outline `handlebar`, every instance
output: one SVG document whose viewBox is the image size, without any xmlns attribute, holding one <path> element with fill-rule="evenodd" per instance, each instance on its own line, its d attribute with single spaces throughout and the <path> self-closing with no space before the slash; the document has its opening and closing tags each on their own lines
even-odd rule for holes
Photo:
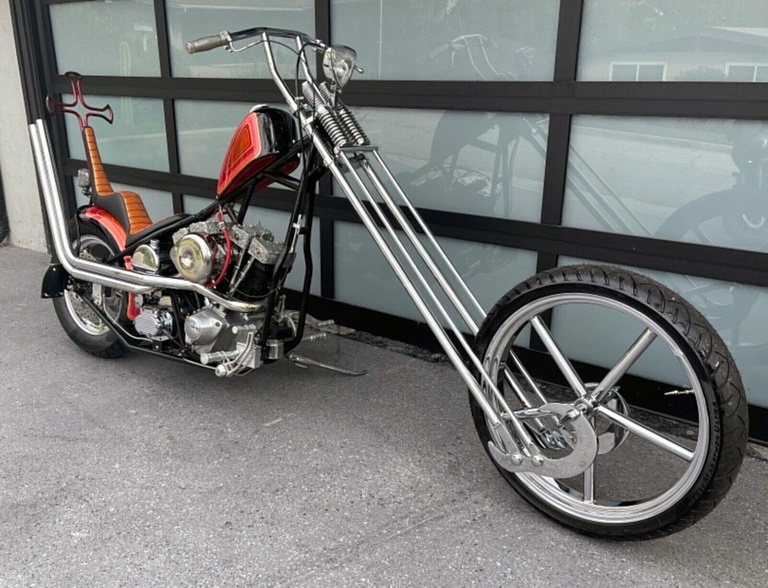
<svg viewBox="0 0 768 588">
<path fill-rule="evenodd" d="M 231 42 L 231 38 L 228 32 L 222 32 L 217 35 L 207 36 L 191 41 L 186 44 L 186 51 L 190 54 L 206 51 L 219 47 L 227 45 Z"/>
<path fill-rule="evenodd" d="M 300 39 L 302 43 L 316 47 L 323 48 L 326 46 L 322 41 L 310 37 L 303 32 L 291 30 L 266 27 L 257 27 L 231 33 L 224 31 L 218 34 L 204 37 L 191 41 L 186 44 L 186 51 L 191 54 L 211 50 L 220 47 L 230 45 L 236 41 L 264 35 L 287 38 L 296 38 Z"/>
<path fill-rule="evenodd" d="M 271 75 L 292 113 L 296 112 L 299 108 L 296 97 L 291 91 L 278 71 L 272 49 L 271 37 L 277 37 L 293 39 L 306 80 L 313 84 L 315 83 L 303 50 L 308 47 L 315 50 L 324 49 L 328 46 L 318 39 L 314 39 L 299 31 L 266 27 L 257 27 L 234 32 L 223 31 L 217 35 L 206 36 L 186 43 L 186 51 L 191 54 L 210 50 L 219 47 L 226 46 L 230 52 L 238 52 L 262 43 Z M 259 36 L 259 39 L 238 49 L 233 46 L 234 42 L 247 39 Z"/>
</svg>

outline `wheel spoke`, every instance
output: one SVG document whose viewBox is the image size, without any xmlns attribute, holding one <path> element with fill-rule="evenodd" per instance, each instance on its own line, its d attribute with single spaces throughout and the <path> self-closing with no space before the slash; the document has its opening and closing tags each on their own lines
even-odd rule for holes
<svg viewBox="0 0 768 588">
<path fill-rule="evenodd" d="M 530 322 L 563 375 L 573 389 L 580 397 L 584 397 L 588 395 L 587 389 L 568 359 L 562 352 L 557 344 L 554 340 L 548 328 L 538 315 L 532 318 Z"/>
<path fill-rule="evenodd" d="M 694 453 L 676 442 L 666 437 L 644 425 L 603 405 L 598 405 L 594 411 L 609 420 L 625 428 L 630 432 L 648 441 L 658 447 L 668 452 L 689 462 L 693 461 Z"/>
<path fill-rule="evenodd" d="M 595 402 L 600 403 L 604 400 L 604 396 L 608 395 L 610 391 L 656 339 L 656 335 L 650 329 L 646 328 L 643 332 L 625 353 L 622 357 L 597 386 L 591 395 Z"/>
<path fill-rule="evenodd" d="M 583 472 L 583 502 L 591 504 L 595 502 L 595 466 L 594 462 Z"/>
<path fill-rule="evenodd" d="M 526 369 L 522 362 L 510 347 L 509 356 L 516 368 L 525 380 L 529 387 L 538 399 L 540 404 L 546 404 L 548 401 L 530 374 Z"/>
</svg>

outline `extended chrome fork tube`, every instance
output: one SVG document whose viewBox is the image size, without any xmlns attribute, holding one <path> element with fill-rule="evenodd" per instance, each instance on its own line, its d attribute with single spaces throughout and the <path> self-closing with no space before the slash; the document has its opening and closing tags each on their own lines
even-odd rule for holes
<svg viewBox="0 0 768 588">
<path fill-rule="evenodd" d="M 448 271 L 452 280 L 461 288 L 462 294 L 471 305 L 481 322 L 485 315 L 484 310 L 443 250 L 396 180 L 378 152 L 374 150 L 372 154 L 384 173 L 386 178 L 394 188 L 402 203 L 414 218 L 418 227 L 423 233 L 427 241 L 440 261 Z M 399 220 L 402 215 L 398 206 L 394 204 L 384 188 L 378 188 L 390 208 L 397 216 L 399 222 L 407 227 L 409 223 Z M 472 319 L 468 320 L 462 315 L 472 334 L 476 335 L 478 331 L 478 326 Z M 421 244 L 412 234 L 410 227 L 406 232 L 414 245 L 418 242 L 417 249 L 424 258 L 419 248 Z M 445 289 L 450 290 L 450 286 L 441 282 L 441 286 Z M 366 172 L 370 169 L 366 164 Z M 430 265 L 430 270 L 434 272 Z"/>
<path fill-rule="evenodd" d="M 531 440 L 526 429 L 518 422 L 493 379 L 462 335 L 449 313 L 442 305 L 411 257 L 389 220 L 354 168 L 355 164 L 359 164 L 396 221 L 397 225 L 406 235 L 421 259 L 428 268 L 455 309 L 461 316 L 474 335 L 478 332 L 478 326 L 454 289 L 440 270 L 433 257 L 422 244 L 414 228 L 391 197 L 370 162 L 365 157 L 353 162 L 345 153 L 342 161 L 367 199 L 379 220 L 390 236 L 393 244 L 423 292 L 428 298 L 439 315 L 456 335 L 457 341 L 479 374 L 483 384 L 490 390 L 509 419 L 525 449 L 531 448 Z M 483 310 L 437 242 L 433 235 L 397 184 L 393 177 L 389 174 L 390 182 L 396 187 L 416 222 L 420 224 L 428 241 L 432 244 L 434 252 L 442 256 L 443 263 L 454 275 L 455 283 L 461 286 L 465 294 L 476 306 L 478 312 L 482 314 Z M 383 161 L 379 160 L 379 165 L 384 170 L 389 171 Z"/>
<path fill-rule="evenodd" d="M 466 384 L 474 398 L 485 414 L 490 426 L 494 430 L 505 446 L 499 449 L 511 453 L 517 453 L 522 450 L 528 457 L 539 453 L 527 430 L 508 408 L 493 379 L 483 366 L 420 271 L 387 217 L 355 168 L 356 164 L 344 150 L 337 155 L 356 185 L 357 191 L 352 187 L 332 154 L 322 140 L 315 137 L 315 143 L 324 160 L 381 252 L 441 345 L 447 356 Z M 360 165 L 397 221 L 398 227 L 404 231 L 446 294 L 473 332 L 477 333 L 477 325 L 433 260 L 419 241 L 415 231 L 394 202 L 364 155 L 356 155 Z M 457 334 L 456 338 L 480 376 L 479 383 L 464 363 L 458 350 L 437 318 L 441 318 Z M 520 444 L 514 440 L 499 414 L 490 403 L 482 388 L 488 389 L 500 402 Z M 374 218 L 358 195 L 359 191 L 368 202 L 385 231 L 379 229 Z M 421 227 L 428 239 L 435 239 L 422 220 Z M 454 268 L 456 282 L 467 288 Z M 419 215 L 411 208 L 413 216 L 420 221 Z M 376 148 L 367 148 L 364 152 L 373 152 Z M 386 234 L 391 238 L 392 246 L 387 242 Z M 392 247 L 399 253 L 399 259 Z"/>
<path fill-rule="evenodd" d="M 387 180 L 393 187 L 401 202 L 410 213 L 423 233 L 435 256 L 441 261 L 454 283 L 460 288 L 461 293 L 482 321 L 485 315 L 485 311 L 460 275 L 406 195 L 377 151 L 371 153 L 384 173 Z M 477 334 L 479 327 L 459 300 L 458 296 L 436 267 L 433 260 L 425 250 L 410 225 L 405 219 L 398 205 L 392 199 L 366 160 L 363 166 L 368 176 L 377 188 L 384 201 L 402 226 L 412 243 L 460 314 L 473 335 Z M 533 406 L 516 377 L 506 365 L 504 368 L 505 378 L 517 396 L 526 407 Z M 509 355 L 538 398 L 541 405 L 547 402 L 515 353 L 510 348 Z M 498 399 L 504 411 L 511 412 L 503 396 Z"/>
</svg>

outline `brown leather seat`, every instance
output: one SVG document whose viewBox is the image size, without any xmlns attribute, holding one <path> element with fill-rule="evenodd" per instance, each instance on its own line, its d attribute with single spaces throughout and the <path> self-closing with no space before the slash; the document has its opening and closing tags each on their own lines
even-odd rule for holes
<svg viewBox="0 0 768 588">
<path fill-rule="evenodd" d="M 152 225 L 151 220 L 141 198 L 137 193 L 129 191 L 116 192 L 111 185 L 104 170 L 95 135 L 93 128 L 86 125 L 83 129 L 83 137 L 85 149 L 91 176 L 92 192 L 91 198 L 93 203 L 113 215 L 124 228 L 128 236 L 135 234 Z"/>
</svg>

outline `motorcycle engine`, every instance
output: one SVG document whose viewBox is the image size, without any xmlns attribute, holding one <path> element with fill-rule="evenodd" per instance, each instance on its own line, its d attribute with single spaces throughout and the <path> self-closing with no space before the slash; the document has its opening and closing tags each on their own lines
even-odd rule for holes
<svg viewBox="0 0 768 588">
<path fill-rule="evenodd" d="M 170 257 L 173 264 L 181 276 L 196 283 L 214 282 L 226 264 L 227 248 L 231 248 L 227 274 L 218 289 L 227 289 L 229 294 L 239 299 L 249 301 L 262 297 L 269 292 L 275 265 L 285 245 L 275 242 L 273 233 L 261 225 L 239 225 L 208 220 L 192 224 L 174 233 Z"/>
</svg>

